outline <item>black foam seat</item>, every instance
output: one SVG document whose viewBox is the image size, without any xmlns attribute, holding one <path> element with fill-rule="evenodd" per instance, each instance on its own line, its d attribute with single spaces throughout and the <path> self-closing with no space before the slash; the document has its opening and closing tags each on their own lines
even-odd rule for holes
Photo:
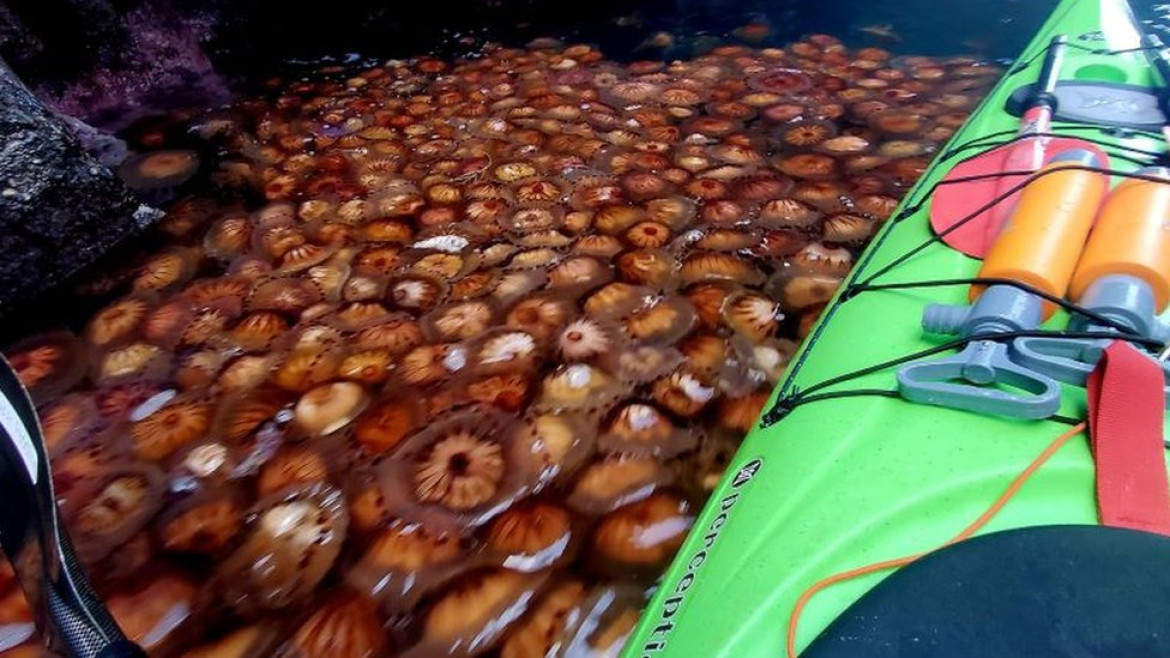
<svg viewBox="0 0 1170 658">
<path fill-rule="evenodd" d="M 874 658 L 897 657 L 997 658 L 1084 657 L 1127 658 L 1170 657 L 1170 537 L 1122 529 L 1094 526 L 1042 526 L 993 533 L 964 541 L 932 554 L 896 572 L 849 607 L 801 654 L 802 658 Z"/>
</svg>

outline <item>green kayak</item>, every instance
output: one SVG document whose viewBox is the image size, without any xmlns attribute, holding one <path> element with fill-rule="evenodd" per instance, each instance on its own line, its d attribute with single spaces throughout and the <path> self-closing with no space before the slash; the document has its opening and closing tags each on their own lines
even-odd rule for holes
<svg viewBox="0 0 1170 658">
<path fill-rule="evenodd" d="M 1057 414 L 1037 420 L 911 402 L 898 394 L 897 366 L 870 368 L 943 345 L 949 338 L 924 334 L 921 317 L 927 304 L 968 304 L 968 285 L 851 290 L 850 284 L 936 281 L 974 278 L 982 263 L 935 239 L 930 220 L 931 195 L 954 166 L 1016 135 L 1021 119 L 1007 110 L 1015 93 L 1037 80 L 1053 36 L 1066 35 L 1069 45 L 1059 69 L 1060 84 L 1104 83 L 1137 92 L 1162 86 L 1126 4 L 1118 0 L 1063 0 L 1024 52 L 910 193 L 865 254 L 797 355 L 754 431 L 748 436 L 664 577 L 625 649 L 625 656 L 784 656 L 790 621 L 799 599 L 818 582 L 864 566 L 939 549 L 982 514 L 1052 441 L 1086 415 L 1086 389 L 1061 383 Z M 978 534 L 1034 526 L 1098 524 L 1094 463 L 1086 435 L 1078 434 L 1058 449 Z M 1108 155 L 1111 169 L 1130 173 L 1150 164 L 1166 149 L 1156 126 L 1096 124 L 1062 117 L 1059 107 L 1050 132 L 1091 141 Z M 795 647 L 802 652 L 848 607 L 896 571 L 889 569 L 843 580 L 810 597 L 796 625 Z M 1070 314 L 1060 309 L 1043 323 L 1042 330 L 1066 328 Z M 954 355 L 954 349 L 930 357 Z"/>
</svg>

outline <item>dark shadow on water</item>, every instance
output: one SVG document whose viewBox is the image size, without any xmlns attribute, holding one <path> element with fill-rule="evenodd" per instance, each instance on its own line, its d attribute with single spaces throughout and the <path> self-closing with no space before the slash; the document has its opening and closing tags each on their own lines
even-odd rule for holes
<svg viewBox="0 0 1170 658">
<path fill-rule="evenodd" d="M 335 0 L 324 10 L 308 14 L 288 11 L 286 2 L 266 1 L 234 4 L 212 44 L 218 59 L 231 69 L 235 63 L 251 67 L 262 61 L 312 60 L 351 52 L 374 58 L 404 57 L 425 52 L 454 57 L 475 49 L 467 44 L 496 41 L 519 46 L 534 38 L 548 36 L 597 44 L 609 57 L 619 60 L 689 58 L 721 43 L 749 43 L 756 46 L 783 45 L 809 33 L 830 33 L 852 47 L 879 46 L 901 54 L 949 55 L 969 54 L 992 59 L 1015 58 L 1057 4 L 1056 0 L 749 0 L 465 0 L 401 3 L 374 3 L 355 0 Z M 1163 20 L 1169 10 L 1151 0 L 1136 0 L 1131 3 L 1140 17 Z M 766 25 L 765 35 L 739 29 L 748 24 Z M 188 4 L 208 8 L 208 2 L 187 0 Z"/>
<path fill-rule="evenodd" d="M 519 47 L 540 36 L 596 45 L 612 60 L 687 59 L 729 42 L 763 47 L 784 45 L 813 32 L 834 35 L 851 47 L 878 46 L 898 54 L 973 55 L 989 59 L 1015 58 L 1055 6 L 1058 0 L 443 0 L 417 1 L 332 0 L 322 3 L 295 3 L 284 0 L 97 0 L 95 5 L 112 7 L 115 15 L 107 30 L 98 30 L 89 23 L 65 20 L 86 0 L 13 0 L 7 5 L 26 24 L 39 47 L 18 49 L 0 37 L 0 52 L 28 82 L 63 97 L 62 110 L 100 121 L 101 101 L 116 109 L 118 97 L 142 98 L 160 88 L 174 106 L 179 89 L 205 95 L 211 69 L 237 80 L 297 71 L 329 61 L 381 60 L 431 54 L 449 58 L 475 56 L 486 41 Z M 1134 7 L 1144 17 L 1164 20 L 1170 9 L 1151 0 L 1135 0 Z M 0 0 L 0 33 L 4 25 L 4 1 Z M 102 67 L 116 71 L 102 78 Z"/>
<path fill-rule="evenodd" d="M 311 14 L 290 12 L 287 3 L 267 1 L 235 4 L 212 45 L 223 62 L 256 62 L 268 59 L 313 59 L 350 52 L 373 57 L 402 57 L 424 52 L 448 55 L 467 51 L 469 41 L 495 40 L 518 45 L 541 35 L 594 43 L 614 59 L 685 58 L 723 42 L 742 42 L 735 30 L 753 22 L 768 26 L 768 34 L 752 43 L 778 46 L 810 33 L 831 33 L 852 46 L 881 46 L 900 53 L 931 54 L 973 54 L 991 58 L 1011 57 L 1018 53 L 1055 5 L 1055 0 L 899 0 L 879 2 L 861 0 L 827 1 L 791 0 L 650 0 L 639 2 L 604 0 L 561 1 L 491 0 L 420 3 L 376 3 L 338 0 Z"/>
</svg>

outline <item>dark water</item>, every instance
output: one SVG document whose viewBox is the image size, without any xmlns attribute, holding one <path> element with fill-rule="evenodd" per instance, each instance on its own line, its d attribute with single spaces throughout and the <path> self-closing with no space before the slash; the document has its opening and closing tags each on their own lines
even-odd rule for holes
<svg viewBox="0 0 1170 658">
<path fill-rule="evenodd" d="M 390 3 L 375 9 L 367 2 L 344 0 L 330 4 L 329 11 L 309 14 L 290 12 L 278 2 L 260 2 L 232 8 L 234 16 L 213 41 L 213 49 L 226 62 L 247 61 L 253 64 L 266 58 L 312 58 L 352 52 L 375 57 L 397 57 L 424 52 L 459 54 L 463 40 L 496 40 L 517 45 L 541 35 L 594 43 L 615 59 L 687 58 L 721 41 L 741 41 L 735 30 L 749 23 L 762 23 L 771 29 L 760 45 L 784 44 L 811 33 L 831 33 L 852 47 L 879 46 L 895 52 L 933 55 L 970 54 L 988 58 L 1014 58 L 1057 4 L 1056 0 L 1001 0 L 965 1 L 913 0 L 877 2 L 866 0 L 647 0 L 640 2 L 613 0 L 550 2 L 546 0 L 473 0 L 427 3 Z M 1164 22 L 1170 6 L 1144 0 L 1130 3 L 1142 19 Z M 660 32 L 670 35 L 674 43 L 664 48 L 647 42 Z"/>
<path fill-rule="evenodd" d="M 230 83 L 296 70 L 309 70 L 324 61 L 381 60 L 431 54 L 447 58 L 474 56 L 488 41 L 518 47 L 542 36 L 595 45 L 614 61 L 690 59 L 724 43 L 746 43 L 757 47 L 780 46 L 815 32 L 834 35 L 851 48 L 878 46 L 896 54 L 967 55 L 1004 61 L 1017 55 L 1056 5 L 1058 0 L 1000 0 L 945 2 L 937 0 L 873 1 L 745 0 L 451 0 L 439 2 L 371 2 L 367 0 L 338 0 L 322 5 L 300 5 L 274 0 L 237 3 L 229 0 L 128 0 L 108 3 L 111 14 L 91 16 L 75 0 L 45 0 L 41 2 L 10 2 L 6 8 L 29 29 L 30 47 L 3 35 L 3 15 L 0 11 L 0 55 L 59 109 L 111 130 L 123 129 L 126 104 L 147 114 L 180 106 L 216 105 L 225 101 Z M 1170 6 L 1146 0 L 1130 2 L 1140 17 L 1161 27 L 1170 24 Z"/>
<path fill-rule="evenodd" d="M 291 60 L 313 60 L 355 53 L 374 58 L 405 57 L 424 52 L 448 55 L 462 54 L 487 39 L 518 46 L 535 37 L 548 36 L 597 44 L 613 59 L 684 58 L 709 49 L 718 42 L 737 41 L 736 29 L 753 22 L 768 26 L 768 34 L 754 42 L 763 45 L 783 44 L 811 33 L 829 33 L 855 48 L 874 44 L 896 52 L 935 55 L 962 53 L 992 58 L 1009 58 L 1018 53 L 1057 3 L 1053 0 L 999 0 L 943 2 L 936 0 L 811 2 L 807 0 L 593 0 L 572 2 L 541 0 L 454 0 L 443 2 L 370 2 L 366 0 L 343 0 L 300 8 L 291 3 L 268 0 L 241 3 L 224 0 L 152 0 L 111 4 L 124 18 L 148 6 L 151 20 L 162 20 L 190 33 L 220 71 L 249 74 Z M 77 14 L 80 5 L 63 0 L 13 3 L 8 7 L 43 43 L 36 50 L 16 50 L 0 38 L 0 51 L 31 76 L 66 76 L 104 56 L 95 41 L 118 29 L 116 25 L 94 31 L 92 17 Z M 1164 6 L 1144 0 L 1132 3 L 1138 13 L 1149 19 L 1168 13 Z M 187 46 L 170 34 L 170 48 L 181 58 Z M 121 23 L 129 31 L 143 28 L 129 17 Z M 654 35 L 670 44 L 647 44 Z"/>
<path fill-rule="evenodd" d="M 290 12 L 277 2 L 250 3 L 233 9 L 233 16 L 212 42 L 216 54 L 226 62 L 272 58 L 306 59 L 355 52 L 374 57 L 396 57 L 422 52 L 456 52 L 466 47 L 460 40 L 484 39 L 518 43 L 543 35 L 598 44 L 609 56 L 619 59 L 688 57 L 721 41 L 740 41 L 734 30 L 752 22 L 769 26 L 771 32 L 757 44 L 783 44 L 810 33 L 829 33 L 856 47 L 876 45 L 898 52 L 929 54 L 967 53 L 992 58 L 1011 57 L 1018 53 L 1056 4 L 1053 0 L 998 0 L 940 3 L 936 0 L 910 0 L 901 2 L 774 0 L 649 0 L 637 3 L 606 0 L 580 3 L 531 0 L 480 0 L 432 3 L 391 3 L 372 9 L 369 2 L 331 2 L 329 11 L 309 14 Z M 648 43 L 658 33 L 670 34 L 671 45 Z"/>
</svg>

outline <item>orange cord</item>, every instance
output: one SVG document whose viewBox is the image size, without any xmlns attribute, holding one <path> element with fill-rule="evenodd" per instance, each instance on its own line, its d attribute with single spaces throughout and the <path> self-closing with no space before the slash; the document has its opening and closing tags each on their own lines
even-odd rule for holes
<svg viewBox="0 0 1170 658">
<path fill-rule="evenodd" d="M 939 548 L 945 547 L 969 538 L 983 527 L 1012 499 L 1027 480 L 1062 447 L 1072 438 L 1082 432 L 1087 425 L 1083 422 L 1065 432 L 1054 440 L 1019 474 L 1012 481 L 991 506 L 961 532 Z M 880 571 L 904 566 L 922 557 L 925 552 L 858 567 L 826 577 L 816 582 L 803 592 L 794 606 L 788 624 L 786 646 L 786 654 L 788 658 L 796 658 L 796 633 L 800 617 L 809 601 L 819 592 L 835 584 Z"/>
</svg>

